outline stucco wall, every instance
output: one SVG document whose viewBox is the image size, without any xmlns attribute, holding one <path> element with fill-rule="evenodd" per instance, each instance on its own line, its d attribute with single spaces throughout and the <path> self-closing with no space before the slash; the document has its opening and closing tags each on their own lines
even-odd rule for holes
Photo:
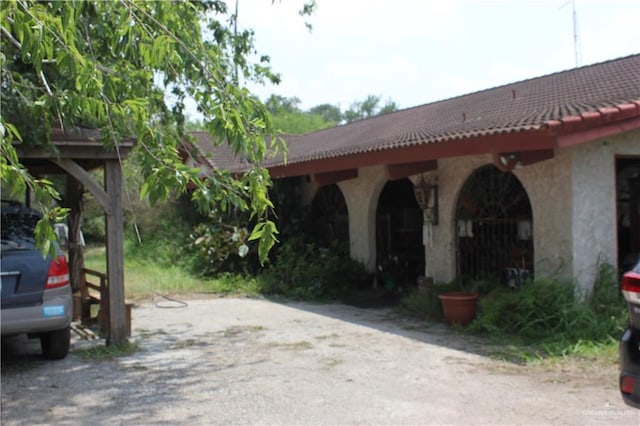
<svg viewBox="0 0 640 426">
<path fill-rule="evenodd" d="M 591 289 L 597 269 L 598 262 L 606 262 L 613 265 L 617 265 L 616 175 L 615 158 L 620 155 L 640 155 L 640 131 L 634 131 L 612 138 L 606 138 L 593 143 L 572 147 L 572 159 L 573 219 L 572 226 L 574 238 L 573 251 L 573 275 L 582 290 L 587 291 Z"/>
<path fill-rule="evenodd" d="M 564 280 L 575 280 L 580 290 L 587 291 L 591 289 L 599 261 L 616 265 L 617 252 L 615 199 L 616 195 L 615 158 L 620 155 L 640 155 L 640 131 L 634 131 L 616 137 L 563 149 L 557 149 L 553 159 L 513 170 L 528 194 L 532 206 L 534 245 L 534 272 L 537 277 L 552 277 Z M 449 281 L 456 277 L 455 240 L 455 209 L 458 196 L 463 185 L 474 170 L 493 161 L 489 155 L 439 160 L 437 173 L 440 192 L 440 224 L 434 227 L 433 247 L 426 247 L 427 271 L 438 282 Z"/>
<path fill-rule="evenodd" d="M 554 276 L 569 277 L 571 272 L 571 215 L 570 156 L 568 152 L 557 153 L 554 159 L 513 170 L 527 192 L 532 208 L 534 244 L 534 271 L 537 276 Z M 427 247 L 427 273 L 435 278 L 435 282 L 445 282 L 453 280 L 456 276 L 455 210 L 460 192 L 465 182 L 475 170 L 493 162 L 490 155 L 443 159 L 439 161 L 437 172 L 440 192 L 440 222 L 434 229 L 434 240 L 433 247 Z"/>
<path fill-rule="evenodd" d="M 551 277 L 565 280 L 571 278 L 572 270 L 572 214 L 571 154 L 570 150 L 556 150 L 552 159 L 514 170 L 514 174 L 518 177 L 527 192 L 532 209 L 533 223 L 534 253 L 534 273 L 536 277 Z"/>
</svg>

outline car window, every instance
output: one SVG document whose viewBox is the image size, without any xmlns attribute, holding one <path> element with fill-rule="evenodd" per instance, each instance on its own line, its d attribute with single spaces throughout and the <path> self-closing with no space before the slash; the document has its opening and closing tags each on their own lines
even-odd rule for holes
<svg viewBox="0 0 640 426">
<path fill-rule="evenodd" d="M 2 248 L 7 248 L 19 246 L 33 246 L 35 243 L 35 235 L 34 237 L 35 228 L 40 216 L 36 211 L 26 208 L 9 208 L 3 210 L 1 216 L 1 225 L 0 229 L 2 242 Z"/>
</svg>

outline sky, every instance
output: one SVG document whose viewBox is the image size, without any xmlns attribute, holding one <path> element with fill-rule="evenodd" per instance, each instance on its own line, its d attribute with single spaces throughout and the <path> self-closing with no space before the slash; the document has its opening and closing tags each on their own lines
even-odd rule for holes
<svg viewBox="0 0 640 426">
<path fill-rule="evenodd" d="M 278 86 L 249 86 L 250 90 L 264 100 L 271 94 L 300 98 L 302 110 L 325 103 L 339 106 L 342 110 L 370 95 L 380 96 L 383 103 L 390 98 L 402 109 L 576 67 L 572 0 L 506 1 L 462 0 L 317 0 L 317 10 L 310 18 L 298 16 L 303 0 L 243 0 L 239 0 L 239 27 L 254 29 L 256 51 L 270 56 L 272 69 L 281 75 L 282 81 Z M 640 0 L 575 0 L 579 65 L 586 65 L 640 52 Z M 305 27 L 305 20 L 313 26 L 312 32 Z"/>
</svg>

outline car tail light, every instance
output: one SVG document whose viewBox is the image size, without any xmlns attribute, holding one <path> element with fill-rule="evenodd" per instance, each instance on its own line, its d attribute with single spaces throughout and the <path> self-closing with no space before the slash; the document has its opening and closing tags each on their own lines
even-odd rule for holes
<svg viewBox="0 0 640 426">
<path fill-rule="evenodd" d="M 621 286 L 621 290 L 626 300 L 633 303 L 640 304 L 640 273 L 634 272 L 628 272 L 623 275 Z"/>
<path fill-rule="evenodd" d="M 634 377 L 630 376 L 624 376 L 621 378 L 620 385 L 620 389 L 622 393 L 630 395 L 633 394 L 634 387 L 635 383 L 635 381 Z"/>
<path fill-rule="evenodd" d="M 50 264 L 47 280 L 46 284 L 45 289 L 50 289 L 64 286 L 69 284 L 69 274 L 68 267 L 65 256 L 61 255 L 56 260 L 52 260 Z"/>
</svg>

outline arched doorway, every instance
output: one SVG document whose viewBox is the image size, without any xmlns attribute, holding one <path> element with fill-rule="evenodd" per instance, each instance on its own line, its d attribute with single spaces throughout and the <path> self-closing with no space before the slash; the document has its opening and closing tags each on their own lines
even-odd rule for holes
<svg viewBox="0 0 640 426">
<path fill-rule="evenodd" d="M 477 169 L 468 179 L 463 186 L 459 196 L 456 208 L 455 232 L 457 244 L 457 276 L 463 280 L 506 279 L 517 285 L 533 274 L 533 232 L 532 211 L 528 195 L 517 177 L 512 172 L 502 172 L 491 164 Z"/>
<path fill-rule="evenodd" d="M 422 234 L 423 216 L 415 198 L 412 182 L 407 178 L 386 183 L 379 197 L 376 215 L 376 233 L 377 261 L 378 271 L 383 282 L 387 287 L 406 286 L 416 285 L 416 278 L 424 273 L 424 247 L 422 243 Z"/>
<path fill-rule="evenodd" d="M 349 233 L 348 212 L 346 202 L 342 192 L 336 184 L 332 184 L 319 188 L 314 197 L 311 206 L 311 224 L 315 241 L 321 245 L 327 247 L 336 241 L 342 243 L 348 243 L 349 239 Z"/>
</svg>

